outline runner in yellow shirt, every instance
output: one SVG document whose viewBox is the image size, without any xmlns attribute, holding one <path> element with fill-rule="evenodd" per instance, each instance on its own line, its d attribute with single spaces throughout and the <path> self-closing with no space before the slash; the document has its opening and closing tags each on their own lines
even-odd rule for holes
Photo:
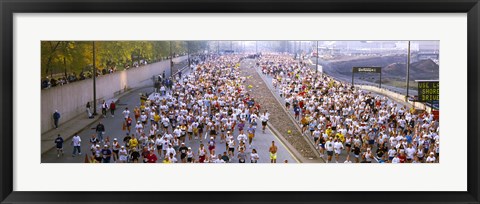
<svg viewBox="0 0 480 204">
<path fill-rule="evenodd" d="M 345 136 L 340 132 L 339 131 L 336 135 L 336 137 L 338 137 L 341 141 L 343 144 L 345 141 Z"/>
<path fill-rule="evenodd" d="M 154 121 L 157 125 L 159 123 L 160 119 L 160 115 L 157 113 L 155 113 L 154 117 Z"/>
<path fill-rule="evenodd" d="M 129 145 L 131 149 L 133 149 L 137 147 L 138 145 L 138 141 L 135 137 L 133 133 L 132 136 L 132 137 L 129 141 Z"/>
</svg>

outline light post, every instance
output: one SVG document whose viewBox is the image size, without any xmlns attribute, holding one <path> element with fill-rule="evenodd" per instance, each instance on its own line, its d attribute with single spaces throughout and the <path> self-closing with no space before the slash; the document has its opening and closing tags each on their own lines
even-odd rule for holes
<svg viewBox="0 0 480 204">
<path fill-rule="evenodd" d="M 315 75 L 314 85 L 315 87 L 318 76 L 318 60 L 319 56 L 318 47 L 318 41 L 316 41 L 316 60 Z"/>
<path fill-rule="evenodd" d="M 297 47 L 296 49 L 297 41 L 293 41 L 294 49 L 294 57 L 296 60 Z"/>
<path fill-rule="evenodd" d="M 64 67 L 64 71 L 65 77 L 67 80 L 67 72 L 66 59 L 67 58 L 63 57 Z"/>
<path fill-rule="evenodd" d="M 187 45 L 187 52 L 188 66 L 190 67 L 191 64 L 190 59 L 190 48 L 189 44 L 190 46 L 189 41 L 186 41 Z"/>
<path fill-rule="evenodd" d="M 406 89 L 406 97 L 405 101 L 408 102 L 409 88 L 409 80 L 410 64 L 410 41 L 408 41 L 408 46 L 407 63 L 406 85 L 407 86 Z"/>
<path fill-rule="evenodd" d="M 96 67 L 96 52 L 95 41 L 93 41 L 93 52 L 92 50 L 93 56 L 93 110 L 94 108 L 93 113 L 94 116 L 97 115 L 97 111 L 96 104 L 97 106 L 96 99 L 96 76 L 97 72 Z"/>
<path fill-rule="evenodd" d="M 173 62 L 172 47 L 172 41 L 169 41 L 170 49 L 170 73 L 171 75 L 169 76 L 173 77 Z"/>
</svg>

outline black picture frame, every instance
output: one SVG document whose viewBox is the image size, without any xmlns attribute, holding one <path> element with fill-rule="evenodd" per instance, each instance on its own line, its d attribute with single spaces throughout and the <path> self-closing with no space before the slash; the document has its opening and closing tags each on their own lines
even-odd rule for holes
<svg viewBox="0 0 480 204">
<path fill-rule="evenodd" d="M 71 201 L 82 203 L 220 203 L 228 202 L 235 203 L 377 203 L 389 202 L 406 203 L 479 203 L 479 139 L 479 124 L 477 119 L 479 99 L 479 61 L 480 57 L 479 46 L 479 21 L 480 5 L 478 0 L 379 0 L 299 0 L 258 0 L 254 1 L 242 0 L 223 1 L 219 0 L 110 0 L 0 0 L 1 20 L 1 52 L 0 61 L 2 66 L 1 83 L 1 115 L 0 142 L 1 146 L 0 173 L 0 202 L 5 203 L 61 203 Z M 174 13 L 222 13 L 226 12 L 247 13 L 263 12 L 272 13 L 315 13 L 319 12 L 334 13 L 467 13 L 468 33 L 468 174 L 468 190 L 464 192 L 220 192 L 62 192 L 23 192 L 13 191 L 13 109 L 14 105 L 13 96 L 13 14 L 18 13 L 125 13 L 159 12 Z"/>
</svg>

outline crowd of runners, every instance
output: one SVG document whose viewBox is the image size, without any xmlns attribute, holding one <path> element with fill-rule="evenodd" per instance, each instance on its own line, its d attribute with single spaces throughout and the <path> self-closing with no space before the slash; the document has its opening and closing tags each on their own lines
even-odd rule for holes
<svg viewBox="0 0 480 204">
<path fill-rule="evenodd" d="M 380 162 L 401 163 L 434 163 L 439 162 L 439 122 L 433 115 L 426 112 L 418 113 L 413 109 L 391 100 L 385 96 L 377 95 L 352 87 L 351 84 L 339 82 L 321 73 L 316 73 L 308 64 L 287 55 L 272 55 L 263 55 L 256 65 L 264 74 L 272 77 L 272 84 L 276 92 L 284 100 L 286 109 L 293 114 L 300 126 L 304 135 L 312 139 L 321 155 L 327 162 L 362 163 Z M 346 155 L 345 159 L 340 160 L 340 155 Z"/>
<path fill-rule="evenodd" d="M 262 110 L 260 105 L 251 97 L 247 88 L 244 84 L 246 78 L 241 76 L 238 70 L 242 56 L 233 55 L 212 57 L 194 66 L 188 75 L 175 77 L 173 86 L 168 87 L 164 85 L 149 97 L 141 99 L 140 105 L 131 110 L 127 108 L 120 110 L 123 123 L 119 126 L 125 134 L 117 137 L 105 137 L 105 126 L 100 122 L 97 126 L 96 131 L 88 142 L 90 146 L 89 161 L 103 163 L 199 163 L 256 163 L 260 160 L 259 152 L 253 146 L 257 129 L 264 132 L 268 121 L 270 113 L 266 110 Z M 273 140 L 263 155 L 269 155 L 269 161 L 275 164 L 278 148 Z M 74 146 L 81 146 L 80 137 L 76 136 L 72 140 Z M 73 156 L 80 154 L 80 148 L 74 148 Z M 59 156 L 64 153 L 59 146 Z M 101 112 L 106 116 L 107 110 Z M 107 104 L 101 107 L 107 109 Z M 58 139 L 59 144 L 64 142 Z M 214 152 L 219 149 L 223 151 Z"/>
<path fill-rule="evenodd" d="M 252 145 L 255 141 L 256 130 L 265 132 L 270 115 L 269 111 L 262 108 L 249 93 L 249 89 L 245 85 L 246 77 L 240 75 L 238 68 L 244 56 L 238 55 L 208 57 L 193 67 L 189 74 L 171 79 L 174 83 L 164 84 L 148 97 L 141 97 L 140 105 L 131 110 L 127 108 L 120 110 L 123 118 L 121 128 L 124 134 L 117 137 L 105 137 L 105 127 L 100 121 L 89 141 L 90 151 L 87 155 L 89 162 L 118 163 L 257 163 L 260 159 L 260 155 L 268 155 L 269 162 L 276 163 L 278 149 L 274 141 L 260 154 Z M 272 78 L 272 88 L 283 100 L 285 108 L 290 112 L 300 125 L 303 135 L 311 139 L 320 155 L 326 162 L 357 163 L 439 163 L 439 120 L 432 114 L 417 111 L 383 96 L 364 91 L 317 72 L 307 64 L 288 55 L 267 54 L 257 58 L 256 66 L 263 74 Z M 74 148 L 73 156 L 80 154 L 82 141 L 77 133 L 72 140 Z M 60 136 L 56 139 L 58 156 L 63 155 L 63 140 Z M 102 104 L 102 114 L 105 118 L 108 110 L 112 105 Z M 110 111 L 113 117 L 114 109 Z"/>
</svg>

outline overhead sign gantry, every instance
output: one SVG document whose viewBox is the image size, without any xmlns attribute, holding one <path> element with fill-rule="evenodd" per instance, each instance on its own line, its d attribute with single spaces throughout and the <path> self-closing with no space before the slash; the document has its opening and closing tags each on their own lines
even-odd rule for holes
<svg viewBox="0 0 480 204">
<path fill-rule="evenodd" d="M 354 74 L 357 73 L 379 73 L 380 75 L 379 87 L 381 88 L 381 78 L 382 74 L 381 71 L 381 67 L 353 67 L 352 70 L 352 87 L 354 84 Z"/>
</svg>

